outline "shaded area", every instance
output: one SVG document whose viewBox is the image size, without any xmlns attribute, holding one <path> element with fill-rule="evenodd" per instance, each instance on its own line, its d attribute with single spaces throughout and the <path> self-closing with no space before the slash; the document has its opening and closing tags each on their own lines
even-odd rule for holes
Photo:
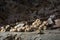
<svg viewBox="0 0 60 40">
<path fill-rule="evenodd" d="M 56 17 L 59 18 L 60 18 L 60 0 L 0 0 L 0 25 L 5 24 L 3 25 L 14 23 L 20 21 L 32 21 L 38 18 L 40 19 L 44 19 L 44 20 L 48 19 L 50 15 L 54 14 L 58 14 L 59 16 Z"/>
</svg>

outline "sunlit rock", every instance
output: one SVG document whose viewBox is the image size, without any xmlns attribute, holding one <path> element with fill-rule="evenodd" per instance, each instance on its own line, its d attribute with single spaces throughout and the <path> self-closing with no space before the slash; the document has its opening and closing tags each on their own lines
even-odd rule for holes
<svg viewBox="0 0 60 40">
<path fill-rule="evenodd" d="M 14 28 L 23 27 L 24 25 L 24 23 L 19 23 L 19 24 L 14 27 Z"/>
<path fill-rule="evenodd" d="M 5 28 L 6 29 L 10 27 L 10 25 L 6 25 Z"/>
<path fill-rule="evenodd" d="M 17 30 L 18 29 L 12 28 L 11 27 L 10 32 L 16 32 Z"/>
<path fill-rule="evenodd" d="M 1 32 L 5 32 L 6 31 L 4 27 L 1 27 L 0 33 Z"/>
</svg>

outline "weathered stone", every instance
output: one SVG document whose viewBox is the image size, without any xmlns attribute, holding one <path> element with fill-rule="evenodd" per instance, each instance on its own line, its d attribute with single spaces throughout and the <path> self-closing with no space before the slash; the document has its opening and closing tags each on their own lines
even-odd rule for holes
<svg viewBox="0 0 60 40">
<path fill-rule="evenodd" d="M 60 27 L 60 19 L 56 19 L 55 22 L 55 27 Z"/>
<path fill-rule="evenodd" d="M 48 18 L 47 22 L 48 20 L 48 24 L 53 24 L 53 22 L 51 18 Z"/>
<path fill-rule="evenodd" d="M 23 27 L 24 25 L 24 23 L 20 23 L 18 24 L 13 28 Z"/>
<path fill-rule="evenodd" d="M 33 22 L 32 25 L 33 27 L 37 27 L 41 24 L 41 20 L 39 19 L 35 19 L 37 20 Z"/>
<path fill-rule="evenodd" d="M 17 30 L 17 28 L 10 27 L 12 28 L 8 31 L 12 32 L 16 32 Z"/>
<path fill-rule="evenodd" d="M 0 37 L 0 40 L 3 40 L 3 39 L 8 40 L 9 38 L 13 38 L 11 40 L 17 40 L 18 39 L 18 40 L 60 40 L 59 36 L 60 37 L 60 31 L 57 30 L 46 30 L 44 34 L 37 34 L 36 32 L 2 32 L 0 34 L 1 37 Z M 6 37 L 7 39 L 5 39 Z M 8 35 L 9 34 L 9 35 Z M 15 34 L 16 34 L 16 35 Z M 7 38 L 8 37 L 8 38 Z"/>
</svg>

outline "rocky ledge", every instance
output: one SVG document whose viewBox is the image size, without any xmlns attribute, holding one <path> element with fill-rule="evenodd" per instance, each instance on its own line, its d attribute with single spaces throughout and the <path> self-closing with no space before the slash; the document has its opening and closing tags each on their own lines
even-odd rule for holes
<svg viewBox="0 0 60 40">
<path fill-rule="evenodd" d="M 44 34 L 38 34 L 35 32 L 1 32 L 0 35 L 0 40 L 60 40 L 60 31 L 58 30 L 47 30 L 49 31 L 46 30 Z"/>
</svg>

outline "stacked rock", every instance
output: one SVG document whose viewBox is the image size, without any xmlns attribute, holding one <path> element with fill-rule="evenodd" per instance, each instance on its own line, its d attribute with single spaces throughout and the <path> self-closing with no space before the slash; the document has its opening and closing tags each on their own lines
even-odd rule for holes
<svg viewBox="0 0 60 40">
<path fill-rule="evenodd" d="M 24 23 L 19 23 L 13 27 L 10 27 L 10 25 L 6 25 L 5 28 L 3 27 L 0 28 L 0 32 L 6 32 L 7 30 L 11 32 L 34 32 L 37 31 L 38 32 L 39 31 L 40 32 L 43 29 L 46 30 L 46 28 L 48 24 L 47 21 L 43 21 L 43 22 L 40 19 L 37 19 L 32 23 L 32 25 L 24 24 Z M 9 29 L 9 30 L 8 29 Z"/>
</svg>

